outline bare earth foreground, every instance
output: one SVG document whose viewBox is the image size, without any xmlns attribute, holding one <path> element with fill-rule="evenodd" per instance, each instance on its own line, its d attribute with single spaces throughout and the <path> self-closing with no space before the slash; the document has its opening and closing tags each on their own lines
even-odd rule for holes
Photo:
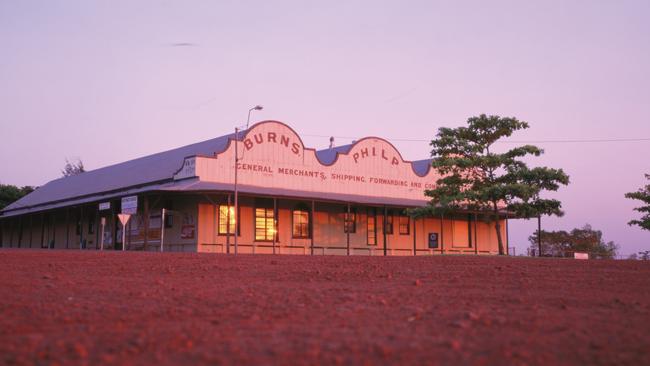
<svg viewBox="0 0 650 366">
<path fill-rule="evenodd" d="M 650 364 L 650 263 L 637 261 L 587 261 L 482 257 L 337 257 L 225 255 L 9 250 L 0 250 L 0 364 L 178 364 L 182 363 L 251 364 L 547 364 Z"/>
</svg>

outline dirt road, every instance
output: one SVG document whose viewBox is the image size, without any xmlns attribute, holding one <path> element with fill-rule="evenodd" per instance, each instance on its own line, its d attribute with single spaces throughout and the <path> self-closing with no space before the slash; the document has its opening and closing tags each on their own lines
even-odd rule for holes
<svg viewBox="0 0 650 366">
<path fill-rule="evenodd" d="M 517 365 L 650 364 L 650 263 L 638 261 L 588 261 L 464 256 L 426 257 L 339 257 L 222 255 L 158 253 L 6 250 L 0 250 L 0 364 L 168 364 L 191 363 L 233 364 L 441 364 Z"/>
</svg>

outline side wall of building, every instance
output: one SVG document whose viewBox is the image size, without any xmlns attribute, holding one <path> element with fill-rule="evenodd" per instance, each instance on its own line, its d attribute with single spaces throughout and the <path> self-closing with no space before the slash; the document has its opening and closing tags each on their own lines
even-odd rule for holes
<svg viewBox="0 0 650 366">
<path fill-rule="evenodd" d="M 463 215 L 451 218 L 425 218 L 414 220 L 402 214 L 403 210 L 351 205 L 351 211 L 355 218 L 354 230 L 349 235 L 349 250 L 351 255 L 383 255 L 385 250 L 387 255 L 478 254 L 498 254 L 498 244 L 494 224 L 488 224 L 468 215 Z M 276 205 L 277 240 L 273 241 L 255 241 L 255 209 L 259 207 L 274 207 L 267 201 L 244 196 L 240 200 L 239 219 L 238 253 L 247 253 L 310 254 L 313 250 L 313 254 L 340 254 L 344 255 L 348 253 L 348 236 L 345 230 L 345 216 L 348 206 L 341 204 L 314 202 L 315 214 L 311 214 L 311 201 L 303 201 L 277 198 Z M 231 236 L 218 234 L 219 222 L 219 205 L 227 207 L 227 198 L 218 196 L 198 202 L 198 252 L 234 252 L 234 231 Z M 308 238 L 297 238 L 293 236 L 293 209 L 308 210 L 313 221 L 313 234 Z M 437 248 L 430 248 L 429 238 L 432 233 L 437 234 L 438 239 Z M 507 240 L 505 220 L 502 220 L 502 237 L 507 247 Z M 374 220 L 375 226 L 368 224 Z"/>
<path fill-rule="evenodd" d="M 120 250 L 122 246 L 122 227 L 116 215 L 119 210 L 119 199 L 111 202 L 112 210 L 98 211 L 98 204 L 85 205 L 81 207 L 72 207 L 0 220 L 0 241 L 2 247 L 27 248 L 79 249 L 94 250 L 100 249 L 102 236 L 101 219 L 105 218 L 103 237 L 104 250 Z M 199 198 L 192 196 L 180 196 L 170 197 L 150 196 L 149 201 L 149 229 L 147 233 L 146 251 L 160 251 L 161 223 L 161 207 L 169 207 L 166 227 L 164 229 L 164 251 L 174 251 L 197 252 L 197 203 Z M 140 204 L 137 214 L 133 215 L 126 226 L 126 250 L 145 250 L 144 204 Z M 141 200 L 148 199 L 143 196 Z"/>
</svg>

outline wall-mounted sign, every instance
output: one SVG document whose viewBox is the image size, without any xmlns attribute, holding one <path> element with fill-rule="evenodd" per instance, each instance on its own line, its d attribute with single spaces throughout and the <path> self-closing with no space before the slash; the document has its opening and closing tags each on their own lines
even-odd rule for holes
<svg viewBox="0 0 650 366">
<path fill-rule="evenodd" d="M 128 197 L 123 197 L 121 200 L 121 213 L 126 214 L 135 214 L 137 213 L 138 201 L 137 196 L 126 196 Z"/>
<path fill-rule="evenodd" d="M 176 180 L 188 178 L 196 176 L 196 158 L 194 157 L 187 157 L 189 158 L 185 158 L 182 169 L 176 174 L 175 173 L 174 179 Z"/>
<path fill-rule="evenodd" d="M 438 233 L 429 233 L 428 238 L 428 248 L 433 249 L 437 249 L 438 247 Z"/>
<path fill-rule="evenodd" d="M 103 203 L 99 203 L 99 210 L 101 211 L 105 210 L 109 210 L 111 207 L 111 203 L 109 202 L 101 202 Z"/>
</svg>

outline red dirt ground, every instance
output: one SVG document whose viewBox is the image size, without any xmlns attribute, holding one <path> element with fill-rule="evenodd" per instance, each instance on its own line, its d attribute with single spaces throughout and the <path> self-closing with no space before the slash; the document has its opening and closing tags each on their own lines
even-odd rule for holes
<svg viewBox="0 0 650 366">
<path fill-rule="evenodd" d="M 0 250 L 0 364 L 169 364 L 192 363 L 233 364 L 528 364 L 547 365 L 618 364 L 650 365 L 650 263 L 638 261 L 588 261 L 460 256 L 430 257 L 348 257 L 180 254 L 60 251 Z"/>
</svg>

